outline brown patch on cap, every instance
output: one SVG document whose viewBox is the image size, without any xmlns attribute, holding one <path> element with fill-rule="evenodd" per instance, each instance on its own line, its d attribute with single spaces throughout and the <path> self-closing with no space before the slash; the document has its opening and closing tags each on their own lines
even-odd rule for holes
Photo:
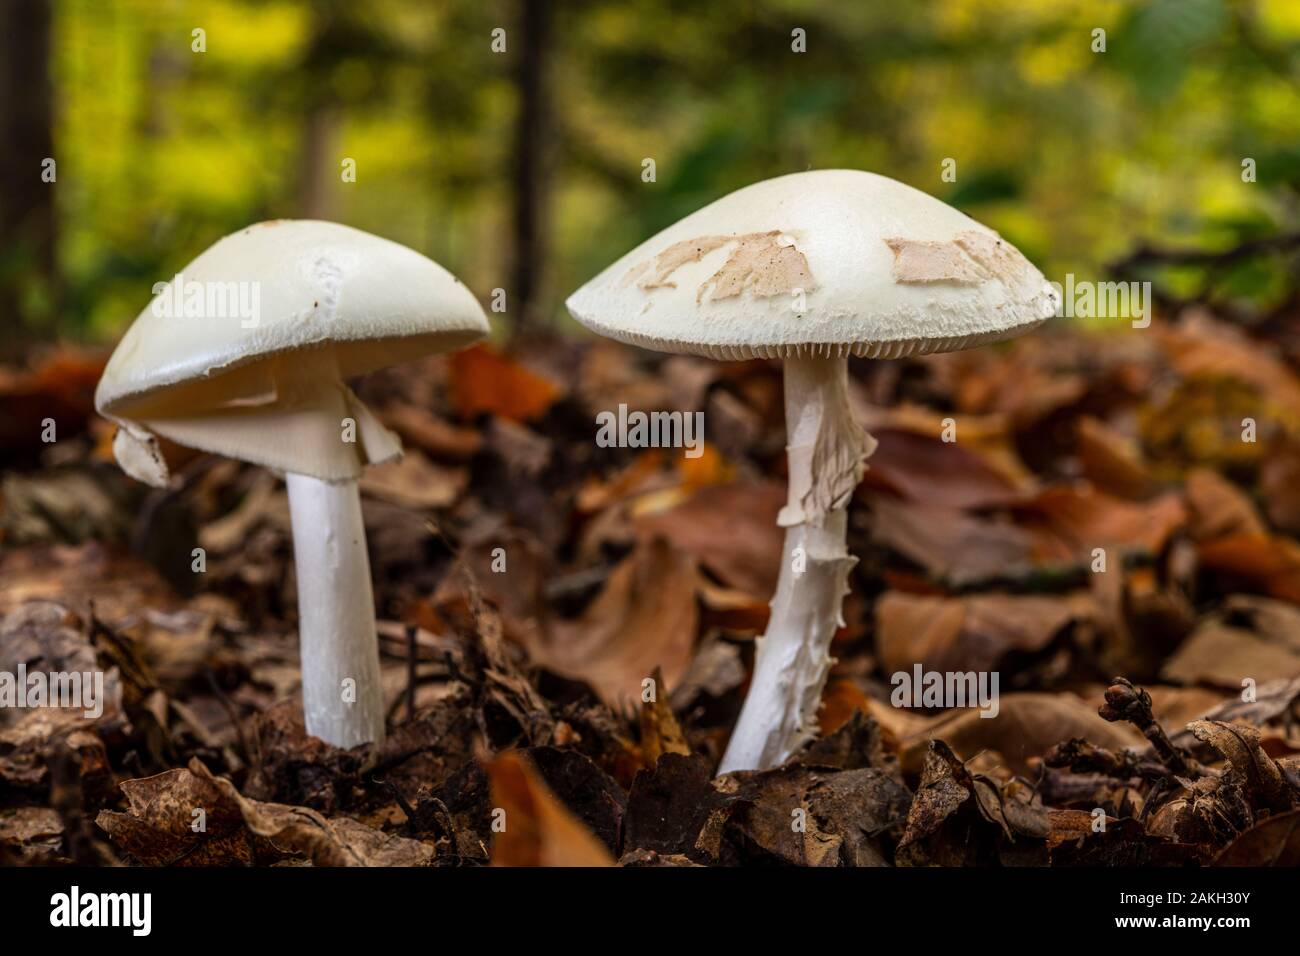
<svg viewBox="0 0 1300 956">
<path fill-rule="evenodd" d="M 801 289 L 808 293 L 816 287 L 806 258 L 795 246 L 792 240 L 781 241 L 785 234 L 779 230 L 735 236 L 715 235 L 680 241 L 670 246 L 655 257 L 653 269 L 638 285 L 647 291 L 659 288 L 677 288 L 671 277 L 682 266 L 699 261 L 711 252 L 734 242 L 735 247 L 722 267 L 699 287 L 696 301 L 701 301 L 710 289 L 714 300 L 736 297 L 748 289 L 756 297 L 767 298 Z M 628 274 L 626 282 L 648 270 L 643 263 Z"/>
<path fill-rule="evenodd" d="M 977 284 L 994 278 L 1008 284 L 1020 280 L 1028 267 L 1028 262 L 1016 249 L 996 236 L 974 231 L 963 231 L 948 241 L 911 240 L 899 237 L 888 237 L 884 240 L 894 254 L 892 273 L 894 280 L 901 283 L 930 283 L 943 282 L 963 284 Z"/>
</svg>

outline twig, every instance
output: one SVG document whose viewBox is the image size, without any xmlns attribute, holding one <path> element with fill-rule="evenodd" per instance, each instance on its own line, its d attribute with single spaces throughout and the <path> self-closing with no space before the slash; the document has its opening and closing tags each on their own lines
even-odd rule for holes
<svg viewBox="0 0 1300 956">
<path fill-rule="evenodd" d="M 1186 776 L 1193 773 L 1193 768 L 1181 751 L 1172 744 L 1163 729 L 1153 716 L 1150 695 L 1123 677 L 1115 677 L 1105 693 L 1106 703 L 1097 711 L 1102 718 L 1111 722 L 1123 720 L 1131 723 L 1141 731 L 1151 744 L 1163 764 L 1175 775 Z"/>
</svg>

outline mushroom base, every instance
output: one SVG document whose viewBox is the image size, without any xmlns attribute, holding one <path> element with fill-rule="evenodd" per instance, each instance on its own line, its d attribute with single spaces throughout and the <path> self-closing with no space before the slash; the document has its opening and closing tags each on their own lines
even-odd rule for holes
<svg viewBox="0 0 1300 956">
<path fill-rule="evenodd" d="M 847 360 L 843 357 L 798 357 L 785 360 L 785 401 L 788 432 L 789 498 L 778 519 L 787 529 L 781 570 L 765 635 L 757 641 L 752 684 L 718 773 L 777 767 L 815 735 L 817 710 L 830 666 L 829 646 L 837 629 L 843 625 L 841 606 L 848 589 L 848 575 L 857 560 L 846 552 L 847 504 L 865 469 L 864 460 L 876 446 L 850 413 L 847 389 Z"/>
<path fill-rule="evenodd" d="M 298 596 L 303 705 L 307 732 L 335 746 L 347 748 L 383 739 L 385 728 L 372 588 L 358 488 L 356 481 L 329 482 L 289 472 L 286 477 L 292 525 Z"/>
</svg>

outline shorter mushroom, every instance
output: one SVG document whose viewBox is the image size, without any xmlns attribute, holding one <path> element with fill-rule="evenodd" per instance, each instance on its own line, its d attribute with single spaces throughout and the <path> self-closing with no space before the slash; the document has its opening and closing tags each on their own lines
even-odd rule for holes
<svg viewBox="0 0 1300 956">
<path fill-rule="evenodd" d="M 126 473 L 156 487 L 170 481 L 158 438 L 270 468 L 285 474 L 291 515 L 298 593 L 303 701 L 307 731 L 336 746 L 349 747 L 383 738 L 384 720 L 373 598 L 357 481 L 366 465 L 399 457 L 402 448 L 345 383 L 346 379 L 424 355 L 456 349 L 483 337 L 489 329 L 483 310 L 469 290 L 441 266 L 399 244 L 339 224 L 313 221 L 272 221 L 251 226 L 224 238 L 187 265 L 137 318 L 111 356 L 96 392 L 96 409 L 118 425 L 113 451 Z"/>
<path fill-rule="evenodd" d="M 634 249 L 572 295 L 566 304 L 576 319 L 600 334 L 647 348 L 723 359 L 778 358 L 784 362 L 789 494 L 777 521 L 785 530 L 785 550 L 766 634 L 758 640 L 751 687 L 719 772 L 779 766 L 813 735 L 821 694 L 832 660 L 828 654 L 855 559 L 846 550 L 847 507 L 876 443 L 854 418 L 849 402 L 847 356 L 887 358 L 961 349 L 1022 334 L 1055 313 L 1058 295 L 1037 269 L 996 233 L 925 193 L 878 175 L 846 169 L 792 174 L 745 187 L 688 216 Z"/>
</svg>

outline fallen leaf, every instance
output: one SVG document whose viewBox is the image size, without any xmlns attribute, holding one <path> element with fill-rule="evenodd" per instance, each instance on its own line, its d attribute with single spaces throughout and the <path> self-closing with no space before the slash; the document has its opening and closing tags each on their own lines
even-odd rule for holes
<svg viewBox="0 0 1300 956">
<path fill-rule="evenodd" d="M 724 584 L 766 601 L 775 590 L 784 539 L 783 531 L 776 523 L 777 514 L 785 501 L 785 490 L 775 481 L 702 487 L 681 504 L 668 510 L 638 515 L 634 526 L 643 534 L 663 536 L 677 549 L 696 558 L 700 564 Z"/>
<path fill-rule="evenodd" d="M 1170 535 L 1186 521 L 1186 513 L 1179 494 L 1170 493 L 1142 502 L 1129 502 L 1105 494 L 1086 484 L 1049 487 L 1018 509 L 1023 523 L 1035 536 L 1037 556 L 1042 560 L 1072 560 L 1091 563 L 1095 548 L 1135 549 L 1150 554 L 1158 554 Z"/>
<path fill-rule="evenodd" d="M 1269 817 L 1239 835 L 1215 857 L 1212 865 L 1226 867 L 1300 867 L 1300 810 L 1293 810 Z"/>
<path fill-rule="evenodd" d="M 489 413 L 516 422 L 532 421 L 545 413 L 560 396 L 561 390 L 554 382 L 528 369 L 514 359 L 485 344 L 477 344 L 452 355 L 450 383 L 452 403 L 460 419 L 471 419 L 483 413 Z"/>
<path fill-rule="evenodd" d="M 1241 783 L 1259 805 L 1275 812 L 1291 809 L 1296 802 L 1297 794 L 1287 783 L 1275 761 L 1260 749 L 1260 732 L 1249 725 L 1207 720 L 1192 721 L 1187 727 L 1198 740 L 1208 743 L 1230 764 Z"/>
<path fill-rule="evenodd" d="M 1158 490 L 1159 484 L 1144 462 L 1139 445 L 1107 423 L 1091 415 L 1083 415 L 1078 419 L 1076 429 L 1077 448 L 1084 476 L 1101 491 L 1121 498 L 1143 500 L 1150 497 Z"/>
<path fill-rule="evenodd" d="M 1261 535 L 1266 533 L 1265 525 L 1248 496 L 1217 472 L 1204 468 L 1196 468 L 1186 478 L 1186 491 L 1188 510 L 1188 532 L 1194 540 L 1202 541 L 1235 535 Z"/>
<path fill-rule="evenodd" d="M 496 866 L 528 866 L 597 867 L 614 865 L 614 860 L 605 846 L 560 803 L 524 757 L 514 751 L 499 755 L 487 765 L 494 806 L 503 811 L 504 828 L 495 834 L 492 850 L 492 863 Z"/>
<path fill-rule="evenodd" d="M 258 858 L 282 856 L 285 851 L 300 853 L 317 866 L 411 866 L 429 863 L 433 856 L 433 849 L 417 841 L 383 833 L 347 817 L 327 818 L 310 809 L 245 799 L 229 780 L 215 776 L 195 757 L 186 769 L 176 769 L 148 778 L 124 781 L 121 786 L 129 801 L 128 812 L 101 811 L 97 821 L 114 843 L 147 865 L 225 865 L 254 862 Z M 195 810 L 201 810 L 206 831 L 194 831 Z"/>
<path fill-rule="evenodd" d="M 1013 651 L 1033 653 L 1043 650 L 1069 625 L 1092 614 L 1091 600 L 1084 595 L 1075 595 L 1069 598 L 983 594 L 960 597 L 940 597 L 889 591 L 876 602 L 876 648 L 885 674 L 910 673 L 917 663 L 926 671 L 995 671 L 1005 655 Z"/>
<path fill-rule="evenodd" d="M 641 698 L 642 684 L 658 666 L 669 687 L 675 685 L 685 673 L 692 655 L 699 619 L 696 592 L 698 574 L 693 560 L 658 538 L 641 541 L 631 555 L 615 568 L 602 591 L 576 621 L 555 621 L 546 640 L 527 648 L 532 661 L 567 678 L 587 682 L 612 709 L 624 708 Z"/>
<path fill-rule="evenodd" d="M 1300 604 L 1300 546 L 1293 541 L 1275 536 L 1259 535 L 1233 535 L 1200 544 L 1196 552 L 1202 571 L 1214 577 L 1216 588 L 1223 592 L 1238 590 L 1261 594 Z"/>
<path fill-rule="evenodd" d="M 954 587 L 1004 575 L 1023 574 L 1034 565 L 1033 537 L 1027 532 L 1010 524 L 975 517 L 961 510 L 902 500 L 883 493 L 873 493 L 866 497 L 872 508 L 871 531 L 873 538 L 920 566 L 933 578 Z"/>
<path fill-rule="evenodd" d="M 468 485 L 469 475 L 465 469 L 434 464 L 417 450 L 409 450 L 398 459 L 368 467 L 359 482 L 362 493 L 414 511 L 428 511 L 448 508 L 457 501 Z"/>
<path fill-rule="evenodd" d="M 643 699 L 639 713 L 640 737 L 643 757 L 647 766 L 653 766 L 664 753 L 689 755 L 691 751 L 684 734 L 669 704 L 669 699 L 660 669 L 656 668 L 651 676 L 656 691 L 649 700 Z"/>
<path fill-rule="evenodd" d="M 884 428 L 872 433 L 878 444 L 870 459 L 863 487 L 883 487 L 907 499 L 936 507 L 973 508 L 1002 506 L 1022 501 L 1031 489 L 1016 482 L 963 444 L 943 441 L 939 434 L 927 436 L 896 428 Z"/>
<path fill-rule="evenodd" d="M 1083 738 L 1099 746 L 1115 750 L 1143 744 L 1141 736 L 1128 725 L 1109 723 L 1098 716 L 1096 709 L 1071 693 L 1015 692 L 1000 695 L 998 715 L 990 718 L 981 717 L 978 709 L 954 710 L 936 717 L 900 742 L 904 772 L 916 772 L 931 739 L 941 739 L 963 756 L 972 757 L 984 750 L 997 751 L 1013 772 L 1028 773 L 1031 758 L 1042 756 L 1057 743 L 1074 738 Z"/>
</svg>

